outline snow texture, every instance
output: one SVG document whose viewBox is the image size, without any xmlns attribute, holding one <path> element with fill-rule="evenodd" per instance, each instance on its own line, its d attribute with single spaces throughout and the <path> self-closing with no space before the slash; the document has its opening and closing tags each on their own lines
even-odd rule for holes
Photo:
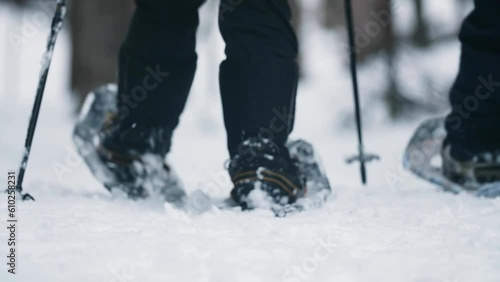
<svg viewBox="0 0 500 282">
<path fill-rule="evenodd" d="M 206 213 L 187 214 L 161 202 L 153 200 L 134 202 L 106 192 L 94 179 L 76 153 L 71 140 L 71 133 L 75 118 L 68 93 L 69 43 L 65 27 L 57 45 L 25 182 L 25 189 L 35 196 L 36 202 L 18 203 L 18 273 L 14 276 L 6 273 L 6 197 L 0 193 L 0 281 L 104 281 L 108 282 L 149 281 L 233 281 L 237 282 L 316 281 L 400 281 L 425 282 L 500 281 L 500 200 L 443 193 L 401 169 L 401 155 L 414 128 L 425 117 L 390 124 L 381 104 L 373 98 L 374 90 L 383 88 L 385 76 L 380 63 L 369 64 L 359 71 L 364 106 L 367 149 L 381 155 L 382 161 L 369 165 L 369 186 L 360 186 L 358 166 L 345 166 L 344 158 L 356 151 L 350 82 L 338 34 L 321 31 L 316 23 L 309 21 L 302 32 L 306 75 L 299 90 L 295 137 L 307 137 L 320 153 L 336 194 L 323 208 L 281 219 L 264 210 L 244 212 L 207 207 Z M 201 31 L 213 33 L 210 37 L 200 34 L 199 50 L 200 62 L 193 91 L 175 138 L 170 163 L 175 167 L 189 192 L 199 189 L 213 196 L 226 197 L 231 187 L 223 165 L 227 157 L 217 80 L 217 63 L 222 57 L 222 43 L 215 26 L 215 6 L 212 2 L 203 8 Z M 0 43 L 0 135 L 0 180 L 6 184 L 7 170 L 16 170 L 20 160 L 27 123 L 36 87 L 40 61 L 49 29 L 42 28 L 14 51 L 8 40 Z M 456 72 L 459 43 L 449 43 L 414 56 L 401 54 L 408 88 L 419 87 L 416 70 L 422 70 L 442 83 L 452 80 Z M 3 39 L 10 32 L 19 32 L 20 16 L 0 4 L 0 32 Z M 401 1 L 401 12 L 397 16 L 399 28 L 405 27 L 410 1 Z M 439 10 L 448 11 L 452 1 L 431 1 Z M 306 0 L 308 10 L 315 9 L 318 1 Z M 438 13 L 436 19 L 443 20 L 450 17 Z"/>
</svg>

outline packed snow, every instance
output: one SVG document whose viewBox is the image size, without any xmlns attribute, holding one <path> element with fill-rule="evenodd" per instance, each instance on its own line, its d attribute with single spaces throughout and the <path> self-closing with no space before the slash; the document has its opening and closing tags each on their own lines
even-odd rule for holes
<svg viewBox="0 0 500 282">
<path fill-rule="evenodd" d="M 76 118 L 68 91 L 69 43 L 67 30 L 62 33 L 56 47 L 24 187 L 37 201 L 18 203 L 17 260 L 16 275 L 7 274 L 7 202 L 5 194 L 0 194 L 0 281 L 99 281 L 114 282 L 143 281 L 233 281 L 237 282 L 362 281 L 460 282 L 465 281 L 500 281 L 500 199 L 486 199 L 444 193 L 409 174 L 401 167 L 401 155 L 413 130 L 426 115 L 395 123 L 390 121 L 373 93 L 384 86 L 384 68 L 375 61 L 359 71 L 365 117 L 367 150 L 381 155 L 381 161 L 369 165 L 369 186 L 360 185 L 358 165 L 346 166 L 345 159 L 356 152 L 357 146 L 353 124 L 351 86 L 341 41 L 343 34 L 322 31 L 314 21 L 309 21 L 302 29 L 304 74 L 299 91 L 296 128 L 292 136 L 307 138 L 321 155 L 335 193 L 323 208 L 305 212 L 285 218 L 276 218 L 271 211 L 262 210 L 243 212 L 213 208 L 201 214 L 187 213 L 154 199 L 134 202 L 119 195 L 111 195 L 95 180 L 77 155 L 71 139 L 72 127 Z M 215 27 L 214 7 L 213 3 L 204 7 L 201 30 L 212 35 L 200 35 L 198 72 L 190 99 L 175 137 L 169 161 L 179 174 L 188 192 L 200 190 L 215 197 L 227 197 L 231 187 L 224 165 L 227 156 L 217 79 L 217 62 L 223 58 L 222 42 Z M 0 171 L 2 182 L 7 183 L 7 171 L 16 171 L 23 151 L 24 137 L 38 78 L 40 60 L 49 28 L 41 27 L 22 44 L 13 46 L 8 40 L 0 43 L 0 146 L 1 150 Z M 402 73 L 408 73 L 406 88 L 419 89 L 411 71 L 421 70 L 444 85 L 452 80 L 458 63 L 459 44 L 453 41 L 411 59 L 411 54 L 402 54 Z M 21 32 L 18 28 L 24 17 L 31 17 L 28 10 L 22 17 L 0 4 L 0 33 L 4 39 L 9 32 Z M 410 1 L 402 1 L 401 12 L 395 16 L 402 26 L 409 24 L 404 20 Z M 447 10 L 452 0 L 443 1 L 432 5 Z M 313 10 L 317 1 L 307 1 Z"/>
</svg>

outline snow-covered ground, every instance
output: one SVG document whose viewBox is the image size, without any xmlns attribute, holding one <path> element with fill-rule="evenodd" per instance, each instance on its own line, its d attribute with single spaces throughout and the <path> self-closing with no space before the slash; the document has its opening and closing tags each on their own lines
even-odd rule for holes
<svg viewBox="0 0 500 282">
<path fill-rule="evenodd" d="M 336 193 L 324 208 L 281 219 L 266 211 L 240 212 L 215 210 L 199 215 L 186 214 L 153 200 L 136 202 L 108 195 L 75 154 L 71 139 L 72 126 L 75 120 L 67 91 L 69 44 L 67 34 L 63 34 L 57 46 L 24 188 L 36 197 L 36 202 L 18 203 L 18 273 L 14 276 L 6 272 L 7 224 L 6 197 L 0 193 L 0 281 L 103 281 L 110 282 L 141 281 L 288 281 L 402 281 L 425 282 L 500 281 L 500 199 L 476 199 L 466 195 L 456 196 L 444 193 L 408 174 L 400 165 L 402 152 L 412 131 L 421 119 L 395 123 L 388 122 L 380 104 L 369 98 L 365 98 L 367 148 L 381 155 L 382 161 L 369 165 L 369 186 L 360 186 L 357 166 L 346 166 L 343 159 L 356 151 L 357 146 L 351 119 L 352 105 L 350 83 L 338 35 L 322 32 L 312 21 L 303 28 L 304 44 L 305 78 L 300 85 L 296 128 L 293 137 L 306 137 L 317 146 Z M 199 52 L 200 64 L 192 94 L 176 135 L 170 160 L 182 178 L 188 192 L 200 189 L 215 196 L 226 196 L 231 188 L 222 165 L 227 157 L 217 81 L 217 63 L 222 57 L 222 43 L 207 15 L 211 11 L 208 5 L 204 12 L 204 31 L 212 29 L 213 37 L 200 36 Z M 23 44 L 15 48 L 7 41 L 0 42 L 0 165 L 1 181 L 6 184 L 7 170 L 17 170 L 38 75 L 40 58 L 46 38 L 46 28 L 40 28 Z M 408 88 L 416 81 L 410 73 L 416 69 L 428 71 L 443 84 L 453 79 L 458 61 L 459 44 L 450 43 L 435 49 L 407 64 Z M 367 96 L 384 83 L 383 69 L 375 63 L 361 70 L 361 91 Z M 20 32 L 15 27 L 20 21 L 18 15 L 0 5 L 0 33 L 3 39 L 10 32 Z M 408 1 L 402 1 L 401 14 L 395 14 L 398 20 L 408 14 Z"/>
</svg>

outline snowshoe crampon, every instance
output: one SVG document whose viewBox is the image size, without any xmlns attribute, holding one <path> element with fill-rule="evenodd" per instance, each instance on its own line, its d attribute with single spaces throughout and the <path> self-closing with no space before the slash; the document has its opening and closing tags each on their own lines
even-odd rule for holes
<svg viewBox="0 0 500 282">
<path fill-rule="evenodd" d="M 131 199 L 144 198 L 156 194 L 164 197 L 166 201 L 180 206 L 185 199 L 185 194 L 176 175 L 166 166 L 162 157 L 149 155 L 145 155 L 122 170 L 123 172 L 127 172 L 129 181 L 123 181 L 122 177 L 120 178 L 117 172 L 117 164 L 103 162 L 101 143 L 103 136 L 103 129 L 112 116 L 116 115 L 116 105 L 117 87 L 111 84 L 99 88 L 87 96 L 78 121 L 74 130 L 73 136 L 74 142 L 80 155 L 85 161 L 88 166 L 95 177 L 110 191 L 117 190 L 125 192 Z"/>
<path fill-rule="evenodd" d="M 443 143 L 446 137 L 445 122 L 445 118 L 441 117 L 427 120 L 420 125 L 411 139 L 403 157 L 403 166 L 416 175 L 427 181 L 440 187 L 445 191 L 455 193 L 467 192 L 477 196 L 486 197 L 496 197 L 500 196 L 500 182 L 495 182 L 487 184 L 463 185 L 458 184 L 450 180 L 444 175 L 441 155 Z M 472 182 L 473 176 L 468 176 Z"/>
</svg>

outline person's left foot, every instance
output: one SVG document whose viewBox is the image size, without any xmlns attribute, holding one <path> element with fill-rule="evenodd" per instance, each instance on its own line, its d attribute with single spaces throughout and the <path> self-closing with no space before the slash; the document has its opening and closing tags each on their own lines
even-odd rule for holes
<svg viewBox="0 0 500 282">
<path fill-rule="evenodd" d="M 104 125 L 99 133 L 101 137 L 97 145 L 97 158 L 94 162 L 107 174 L 105 178 L 100 179 L 105 187 L 111 191 L 115 189 L 121 190 L 134 199 L 147 198 L 153 193 L 163 196 L 167 202 L 182 202 L 185 195 L 178 180 L 164 160 L 170 139 L 167 131 L 160 127 L 135 125 L 131 126 L 124 125 L 115 118 L 110 118 Z"/>
<path fill-rule="evenodd" d="M 231 192 L 232 199 L 240 206 L 244 209 L 251 209 L 261 207 L 267 208 L 273 205 L 285 205 L 294 203 L 297 199 L 305 195 L 306 190 L 305 183 L 305 177 L 300 171 L 297 162 L 291 159 L 288 150 L 285 146 L 278 146 L 268 139 L 250 138 L 240 144 L 239 149 L 239 153 L 232 158 L 228 168 L 230 176 L 234 186 Z"/>
<path fill-rule="evenodd" d="M 141 199 L 149 197 L 159 197 L 175 205 L 183 205 L 185 201 L 185 193 L 178 178 L 169 166 L 165 162 L 165 156 L 169 150 L 172 132 L 163 126 L 132 122 L 125 122 L 126 115 L 116 114 L 116 104 L 117 88 L 112 85 L 98 88 L 88 95 L 73 134 L 74 141 L 80 155 L 84 160 L 95 177 L 110 191 L 120 191 L 133 199 Z"/>
</svg>

